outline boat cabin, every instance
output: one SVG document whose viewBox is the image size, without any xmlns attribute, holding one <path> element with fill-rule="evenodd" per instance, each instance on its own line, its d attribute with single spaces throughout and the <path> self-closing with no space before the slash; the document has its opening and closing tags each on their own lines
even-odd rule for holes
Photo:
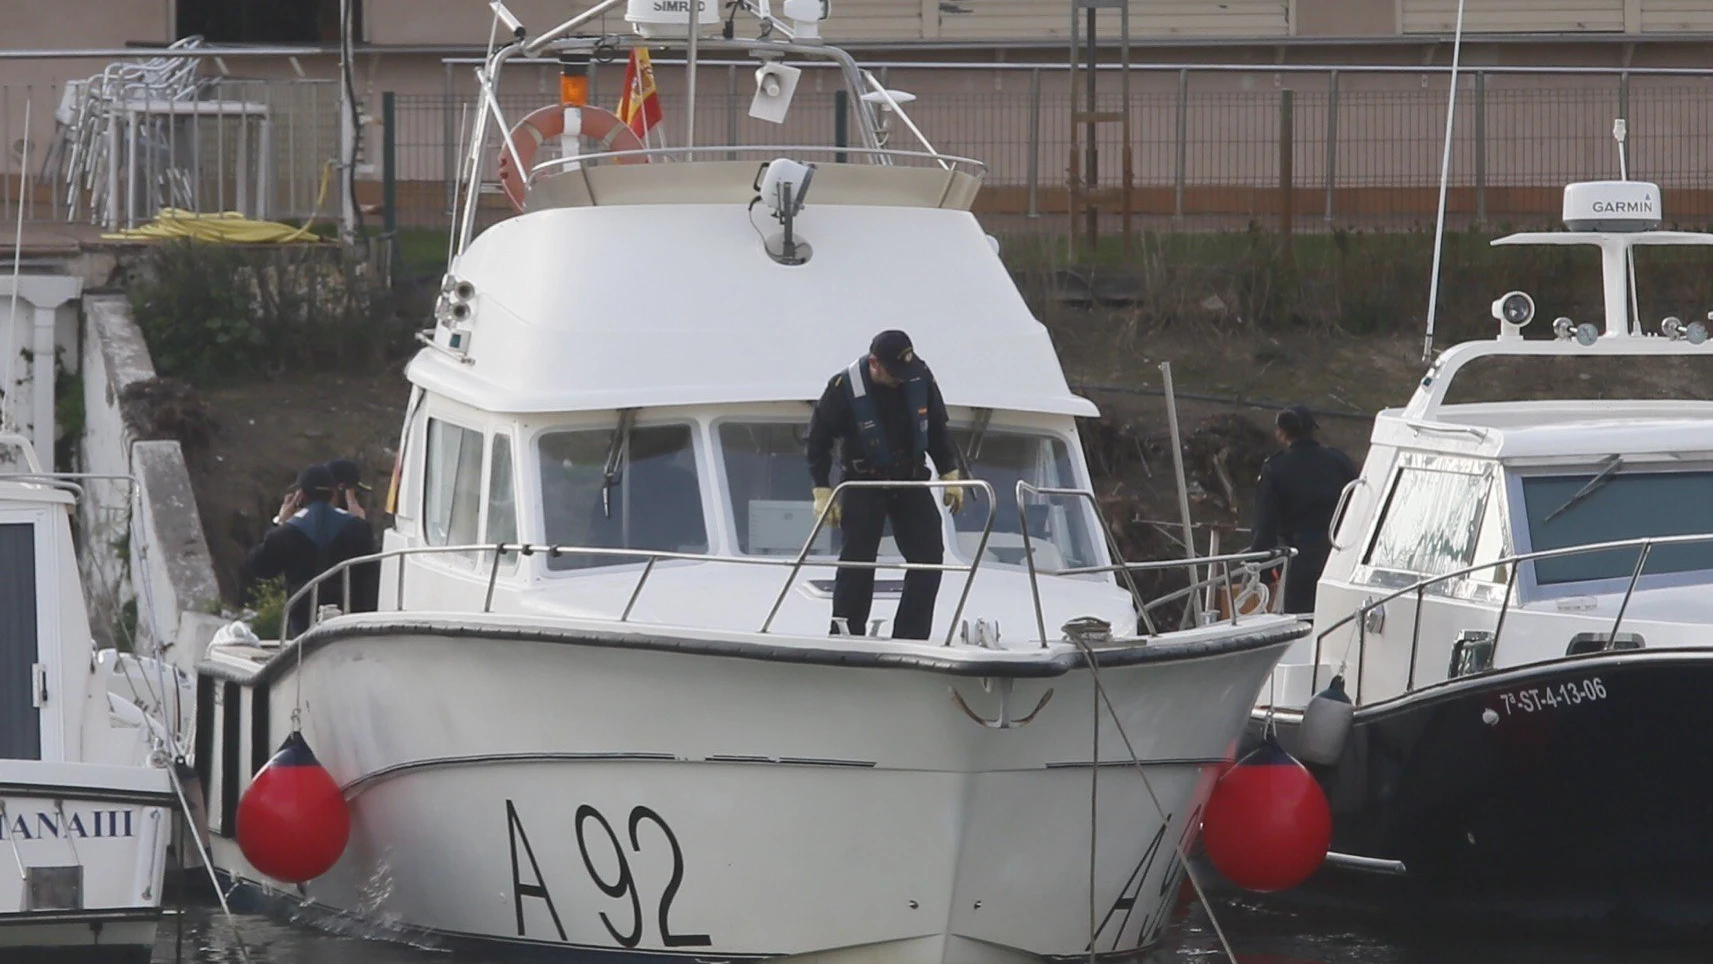
<svg viewBox="0 0 1713 964">
<path fill-rule="evenodd" d="M 1701 496 L 1713 482 L 1713 395 L 1702 389 L 1713 369 L 1705 324 L 1671 317 L 1645 326 L 1632 307 L 1631 258 L 1649 245 L 1713 245 L 1713 235 L 1655 230 L 1657 213 L 1644 223 L 1610 214 L 1593 229 L 1521 234 L 1499 239 L 1494 244 L 1586 244 L 1601 250 L 1606 328 L 1560 316 L 1541 337 L 1523 337 L 1535 307 L 1527 293 L 1513 292 L 1494 302 L 1497 339 L 1456 345 L 1433 361 L 1408 405 L 1378 413 L 1362 475 L 1346 488 L 1329 534 L 1334 547 L 1318 588 L 1314 634 L 1288 651 L 1259 702 L 1281 708 L 1300 707 L 1338 671 L 1358 705 L 1380 703 L 1471 674 L 1619 648 L 1698 645 L 1707 616 L 1707 585 L 1713 582 L 1713 504 Z M 1634 181 L 1575 186 L 1566 192 L 1566 221 L 1584 227 L 1603 190 L 1636 193 Z"/>
</svg>

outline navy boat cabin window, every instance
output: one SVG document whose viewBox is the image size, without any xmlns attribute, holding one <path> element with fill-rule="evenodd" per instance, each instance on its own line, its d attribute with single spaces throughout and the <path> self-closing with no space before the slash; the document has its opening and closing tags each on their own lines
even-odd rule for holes
<svg viewBox="0 0 1713 964">
<path fill-rule="evenodd" d="M 705 553 L 709 546 L 691 426 L 684 424 L 633 427 L 622 435 L 617 428 L 547 431 L 538 440 L 545 538 L 551 545 Z M 646 562 L 645 557 L 608 554 L 563 553 L 548 559 L 548 568 L 556 570 Z M 610 479 L 605 472 L 611 455 L 615 471 Z"/>
<path fill-rule="evenodd" d="M 423 494 L 423 516 L 424 536 L 429 545 L 468 545 L 478 542 L 478 522 L 480 507 L 484 440 L 481 433 L 432 417 L 427 424 Z"/>
<path fill-rule="evenodd" d="M 1017 503 L 1017 482 L 1022 481 L 1039 488 L 1084 488 L 1064 439 L 1046 434 L 989 429 L 971 454 L 971 430 L 954 428 L 951 433 L 955 444 L 966 453 L 972 475 L 991 484 L 998 503 L 984 562 L 1008 565 L 1024 565 L 1024 545 Z M 1094 546 L 1098 536 L 1091 524 L 1089 503 L 1077 497 L 1025 497 L 1024 514 L 1037 570 L 1045 571 L 1099 565 Z M 954 518 L 960 557 L 973 558 L 988 511 L 986 493 L 978 489 L 967 490 L 966 508 Z"/>
<path fill-rule="evenodd" d="M 718 432 L 739 551 L 749 555 L 796 556 L 814 524 L 812 481 L 804 456 L 804 439 L 808 426 L 806 422 L 731 422 L 721 422 Z M 823 556 L 837 552 L 842 544 L 838 527 L 829 522 L 819 531 L 812 552 Z"/>
<path fill-rule="evenodd" d="M 517 510 L 510 438 L 507 434 L 494 435 L 489 473 L 484 542 L 493 544 L 518 542 Z M 502 555 L 502 564 L 509 566 L 516 562 L 516 551 L 508 551 Z"/>
</svg>

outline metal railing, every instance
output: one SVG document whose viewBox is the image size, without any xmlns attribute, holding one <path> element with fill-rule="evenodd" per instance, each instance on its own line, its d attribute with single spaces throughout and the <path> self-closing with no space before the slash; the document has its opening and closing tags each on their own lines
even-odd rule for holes
<svg viewBox="0 0 1713 964">
<path fill-rule="evenodd" d="M 971 479 L 953 481 L 931 480 L 843 480 L 835 488 L 825 508 L 818 514 L 814 525 L 791 566 L 791 570 L 760 631 L 767 632 L 804 563 L 840 494 L 848 489 L 880 489 L 921 488 L 927 490 L 971 487 L 984 491 L 988 497 L 988 511 L 973 560 L 967 568 L 967 576 L 944 643 L 948 647 L 954 638 L 975 574 L 983 559 L 995 516 L 996 503 L 991 485 L 984 480 Z M 908 564 L 904 567 L 890 566 L 886 568 L 925 568 L 933 564 Z M 853 566 L 844 560 L 838 560 L 838 567 L 844 568 Z M 1039 601 L 1037 597 L 1036 604 L 1039 617 Z"/>
<path fill-rule="evenodd" d="M 976 159 L 930 152 L 895 149 L 850 147 L 846 146 L 723 145 L 716 147 L 665 147 L 601 152 L 546 159 L 531 166 L 526 184 L 533 184 L 536 177 L 570 165 L 606 161 L 620 161 L 630 157 L 673 159 L 693 159 L 693 155 L 706 155 L 705 160 L 721 154 L 728 160 L 741 153 L 779 155 L 834 155 L 842 164 L 844 155 L 853 155 L 889 165 L 894 160 L 928 161 L 936 163 L 949 170 L 967 166 L 978 176 L 986 170 L 985 163 Z"/>
<path fill-rule="evenodd" d="M 644 560 L 644 565 L 616 622 L 627 622 L 657 562 L 677 561 L 788 568 L 790 573 L 758 633 L 767 633 L 799 573 L 809 563 L 809 555 L 831 509 L 831 505 L 820 514 L 798 554 L 792 559 L 624 548 L 507 543 L 401 547 L 344 560 L 326 570 L 288 596 L 282 607 L 279 646 L 289 641 L 292 609 L 307 599 L 309 609 L 306 629 L 320 623 L 320 586 L 335 578 L 342 580 L 342 604 L 349 610 L 353 568 L 398 559 L 395 611 L 402 611 L 405 595 L 405 556 L 446 554 L 465 555 L 492 553 L 493 559 L 486 581 L 482 613 L 490 613 L 503 557 L 511 553 L 528 556 L 590 555 Z M 1148 610 L 1221 581 L 1212 576 L 1214 565 L 1220 565 L 1229 590 L 1232 563 L 1246 563 L 1238 572 L 1253 577 L 1273 565 L 1287 564 L 1293 550 L 1281 549 L 1217 556 L 1059 569 L 1051 575 L 1067 576 L 1123 572 L 1145 621 Z M 951 646 L 992 529 L 996 505 L 991 484 L 975 478 L 951 481 L 845 481 L 835 488 L 834 499 L 847 488 L 974 488 L 988 493 L 988 514 L 972 562 L 965 564 L 858 561 L 816 558 L 812 565 L 837 569 L 854 569 L 955 572 L 967 575 L 944 645 Z M 1130 572 L 1183 568 L 1188 564 L 1208 567 L 1209 577 L 1154 601 L 1142 601 Z M 1042 648 L 1048 645 L 1032 553 L 1025 551 Z M 1094 498 L 1088 490 L 1030 488 L 1034 491 Z M 1233 594 L 1232 624 L 1237 622 L 1239 594 Z M 1108 533 L 1113 558 L 1122 560 Z M 1159 633 L 1148 620 L 1151 633 Z"/>
<path fill-rule="evenodd" d="M 1405 693 L 1414 692 L 1423 603 L 1430 587 L 1466 577 L 1478 572 L 1507 568 L 1507 577 L 1493 632 L 1492 653 L 1493 666 L 1497 664 L 1501 636 L 1511 604 L 1521 563 L 1636 548 L 1638 556 L 1611 628 L 1606 636 L 1608 641 L 1615 640 L 1653 548 L 1713 542 L 1713 532 L 1677 536 L 1642 537 L 1511 555 L 1426 578 L 1369 601 L 1316 634 L 1313 659 L 1317 675 L 1321 661 L 1323 642 L 1331 633 L 1355 622 L 1358 669 L 1352 701 L 1360 705 L 1364 672 L 1368 614 L 1394 600 L 1411 594 L 1415 596 L 1409 666 L 1407 672 Z"/>
</svg>

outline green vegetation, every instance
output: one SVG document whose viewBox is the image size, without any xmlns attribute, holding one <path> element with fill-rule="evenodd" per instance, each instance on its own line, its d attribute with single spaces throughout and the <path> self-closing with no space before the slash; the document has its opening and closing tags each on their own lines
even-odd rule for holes
<svg viewBox="0 0 1713 964">
<path fill-rule="evenodd" d="M 74 465 L 77 451 L 85 430 L 86 422 L 82 376 L 67 370 L 62 360 L 56 359 L 55 374 L 55 420 L 56 426 L 54 464 L 63 467 Z"/>
<path fill-rule="evenodd" d="M 1146 233 L 1134 238 L 1127 258 L 1117 238 L 1106 238 L 1093 252 L 1079 245 L 1075 263 L 1067 259 L 1064 237 L 1014 236 L 1001 238 L 1001 253 L 1027 291 L 1069 291 L 1080 282 L 1067 279 L 1067 271 L 1094 282 L 1097 297 L 1103 281 L 1121 280 L 1141 294 L 1125 329 L 1130 338 L 1194 319 L 1281 333 L 1414 334 L 1425 330 L 1434 236 L 1431 230 L 1384 232 L 1337 230 L 1323 234 L 1284 235 L 1252 225 L 1248 231 L 1215 233 Z M 1538 330 L 1546 330 L 1555 316 L 1601 322 L 1599 253 L 1586 246 L 1495 248 L 1490 242 L 1511 231 L 1508 226 L 1500 230 L 1447 232 L 1442 254 L 1436 328 L 1448 340 L 1492 335 L 1491 302 L 1508 290 L 1521 289 L 1535 296 Z M 1638 255 L 1636 269 L 1642 298 L 1639 308 L 1650 329 L 1666 314 L 1699 319 L 1713 306 L 1713 282 L 1695 250 L 1663 248 Z"/>
<path fill-rule="evenodd" d="M 252 631 L 262 640 L 279 639 L 284 622 L 285 584 L 283 575 L 272 579 L 255 583 L 249 599 L 255 610 L 255 615 L 248 621 Z"/>
<path fill-rule="evenodd" d="M 144 253 L 128 294 L 160 375 L 182 379 L 202 388 L 292 368 L 312 367 L 327 371 L 367 367 L 408 353 L 419 320 L 399 317 L 372 261 L 340 245 L 226 245 L 188 240 L 153 245 Z"/>
</svg>

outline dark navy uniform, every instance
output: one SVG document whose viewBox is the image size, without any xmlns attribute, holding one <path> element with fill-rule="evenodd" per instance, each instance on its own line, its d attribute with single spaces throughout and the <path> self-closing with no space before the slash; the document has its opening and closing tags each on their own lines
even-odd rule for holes
<svg viewBox="0 0 1713 964">
<path fill-rule="evenodd" d="M 253 547 L 243 560 L 242 575 L 246 583 L 284 574 L 288 597 L 339 562 L 375 553 L 373 534 L 366 522 L 328 503 L 334 482 L 325 467 L 315 465 L 300 475 L 300 487 L 310 498 L 309 503 L 268 532 L 262 542 Z M 330 577 L 315 594 L 318 605 L 334 604 L 349 612 L 373 611 L 377 608 L 379 567 L 375 561 L 351 567 L 352 598 L 347 606 L 343 597 L 344 577 Z M 311 615 L 308 594 L 294 606 L 288 616 L 289 635 L 297 636 L 309 627 Z"/>
<path fill-rule="evenodd" d="M 1313 613 L 1316 586 L 1331 549 L 1327 530 L 1343 488 L 1359 475 L 1350 457 L 1311 438 L 1299 438 L 1264 463 L 1258 486 L 1251 550 L 1270 549 L 1280 545 L 1296 548 L 1298 555 L 1290 561 L 1284 594 L 1284 609 L 1290 613 Z"/>
<path fill-rule="evenodd" d="M 898 370 L 907 378 L 894 388 L 870 378 L 867 354 L 830 380 L 815 408 L 807 436 L 807 457 L 814 487 L 829 488 L 834 443 L 838 441 L 843 480 L 927 480 L 933 478 L 923 459 L 926 454 L 943 473 L 959 465 L 957 450 L 948 431 L 945 403 L 930 371 L 919 361 Z M 888 519 L 901 556 L 910 563 L 939 564 L 943 558 L 942 528 L 932 489 L 912 487 L 895 489 L 855 488 L 843 491 L 840 507 L 843 561 L 874 561 Z M 924 639 L 929 636 L 941 572 L 914 569 L 906 573 L 892 637 Z M 871 606 L 874 577 L 873 569 L 841 568 L 836 572 L 833 599 L 834 632 L 842 619 L 852 634 L 864 635 Z"/>
</svg>

